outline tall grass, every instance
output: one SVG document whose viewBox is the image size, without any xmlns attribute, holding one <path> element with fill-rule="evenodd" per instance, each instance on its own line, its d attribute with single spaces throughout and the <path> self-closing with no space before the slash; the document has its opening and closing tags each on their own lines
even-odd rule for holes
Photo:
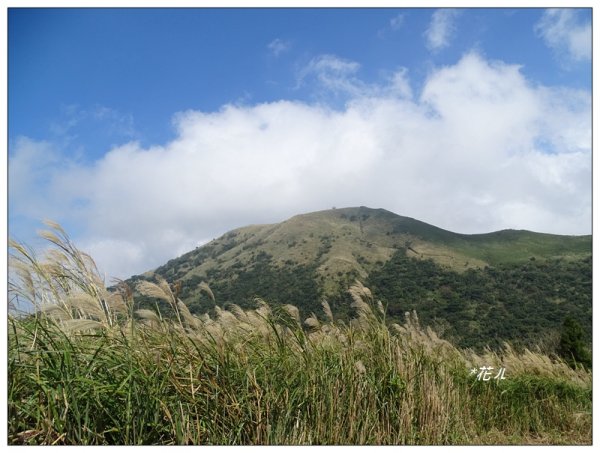
<svg viewBox="0 0 600 453">
<path fill-rule="evenodd" d="M 44 233 L 54 248 L 40 261 L 26 247 L 12 242 L 11 267 L 16 278 L 10 282 L 10 291 L 31 302 L 37 308 L 31 316 L 9 316 L 8 393 L 8 444 L 115 444 L 120 445 L 251 444 L 255 445 L 382 444 L 438 445 L 457 444 L 591 444 L 591 373 L 582 369 L 573 370 L 558 360 L 530 351 L 516 353 L 507 344 L 504 351 L 481 354 L 459 350 L 419 324 L 416 313 L 407 313 L 404 325 L 387 323 L 384 309 L 358 281 L 350 290 L 356 316 L 349 324 L 336 320 L 327 302 L 323 301 L 323 314 L 302 320 L 295 306 L 272 307 L 260 300 L 252 311 L 233 306 L 224 309 L 216 306 L 214 317 L 192 315 L 166 281 L 139 284 L 137 291 L 168 302 L 176 315 L 166 320 L 157 310 L 134 310 L 133 291 L 121 283 L 114 292 L 106 289 L 91 258 L 76 249 L 59 226 L 51 223 L 52 230 Z M 507 368 L 506 380 L 477 381 L 470 369 L 486 365 Z"/>
</svg>

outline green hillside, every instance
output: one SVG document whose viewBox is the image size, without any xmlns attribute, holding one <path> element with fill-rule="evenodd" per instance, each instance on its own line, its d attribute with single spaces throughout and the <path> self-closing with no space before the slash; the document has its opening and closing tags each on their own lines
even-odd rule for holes
<svg viewBox="0 0 600 453">
<path fill-rule="evenodd" d="M 278 224 L 249 226 L 234 230 L 141 276 L 132 277 L 132 282 L 142 279 L 152 280 L 154 273 L 178 285 L 180 296 L 194 313 L 213 311 L 215 303 L 198 287 L 203 281 L 210 285 L 217 305 L 224 306 L 233 303 L 245 308 L 252 308 L 257 297 L 274 304 L 295 304 L 307 315 L 318 311 L 322 298 L 327 298 L 342 317 L 349 314 L 350 303 L 346 290 L 357 279 L 366 283 L 387 306 L 392 317 L 402 318 L 404 311 L 415 309 L 427 323 L 436 325 L 462 346 L 500 345 L 504 340 L 527 344 L 541 339 L 549 344 L 553 342 L 565 317 L 571 315 L 580 322 L 591 340 L 591 236 L 561 236 L 518 230 L 507 230 L 484 234 L 467 235 L 450 232 L 411 218 L 400 216 L 385 210 L 359 207 L 328 210 L 295 216 Z"/>
<path fill-rule="evenodd" d="M 308 308 L 260 302 L 251 310 L 237 306 L 215 307 L 210 289 L 201 285 L 211 302 L 210 314 L 192 314 L 188 308 L 203 300 L 199 295 L 178 297 L 191 289 L 187 282 L 140 282 L 135 293 L 124 283 L 108 289 L 92 258 L 76 248 L 60 225 L 48 224 L 52 230 L 40 233 L 50 242 L 47 254 L 40 261 L 26 245 L 10 241 L 12 271 L 8 301 L 21 297 L 36 305 L 35 313 L 8 312 L 7 442 L 12 445 L 503 445 L 590 445 L 592 440 L 592 361 L 579 316 L 591 321 L 591 259 L 538 259 L 458 272 L 434 262 L 409 256 L 409 248 L 399 248 L 387 262 L 374 268 L 368 277 L 372 290 L 358 282 L 337 296 L 339 311 L 324 301 L 314 315 L 301 314 Z M 237 278 L 215 270 L 217 305 L 224 295 L 237 301 L 252 283 L 256 291 L 308 303 L 315 295 L 298 286 L 300 282 L 318 290 L 316 265 L 280 266 L 261 250 L 246 270 L 237 269 Z M 484 339 L 549 332 L 564 315 L 561 336 L 554 350 L 523 349 L 513 340 L 499 348 L 480 350 L 457 347 L 443 337 L 468 345 L 476 340 L 477 328 Z M 162 300 L 161 313 L 139 307 L 140 302 L 150 307 Z M 412 303 L 421 312 L 400 313 Z"/>
</svg>

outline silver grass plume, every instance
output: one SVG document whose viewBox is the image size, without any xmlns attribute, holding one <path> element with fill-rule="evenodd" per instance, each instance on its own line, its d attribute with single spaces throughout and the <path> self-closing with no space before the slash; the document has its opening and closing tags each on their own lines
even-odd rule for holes
<svg viewBox="0 0 600 453">
<path fill-rule="evenodd" d="M 333 314 L 329 304 L 326 299 L 323 299 L 321 304 L 326 317 L 327 318 L 329 322 L 333 323 L 334 321 Z"/>
<path fill-rule="evenodd" d="M 363 285 L 360 281 L 356 280 L 354 285 L 352 285 L 348 291 L 351 296 L 353 300 L 351 307 L 356 309 L 359 319 L 363 320 L 368 319 L 373 317 L 373 313 L 371 307 L 366 301 L 372 301 L 372 296 L 370 290 Z"/>
<path fill-rule="evenodd" d="M 161 320 L 157 313 L 152 310 L 146 309 L 138 309 L 140 310 L 136 310 L 136 314 L 141 318 L 148 321 L 155 322 L 159 324 L 161 323 Z"/>
<path fill-rule="evenodd" d="M 320 323 L 314 314 L 310 314 L 312 315 L 304 321 L 304 324 L 311 329 L 316 330 L 320 329 L 321 325 Z"/>
<path fill-rule="evenodd" d="M 300 323 L 300 317 L 299 310 L 296 306 L 289 304 L 287 304 L 282 307 L 284 311 L 290 315 L 297 323 Z"/>
<path fill-rule="evenodd" d="M 198 286 L 198 288 L 208 294 L 208 295 L 214 303 L 215 301 L 215 297 L 212 291 L 209 286 L 206 282 L 201 282 Z"/>
</svg>

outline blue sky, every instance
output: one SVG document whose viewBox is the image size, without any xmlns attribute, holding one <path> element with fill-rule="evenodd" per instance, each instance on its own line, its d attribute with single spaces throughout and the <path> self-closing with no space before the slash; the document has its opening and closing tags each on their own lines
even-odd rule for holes
<svg viewBox="0 0 600 453">
<path fill-rule="evenodd" d="M 250 8 L 218 9 L 9 9 L 8 13 L 9 235 L 32 244 L 43 217 L 61 222 L 110 276 L 125 277 L 148 270 L 229 230 L 252 223 L 279 222 L 294 214 L 338 206 L 381 207 L 458 232 L 472 233 L 514 228 L 565 234 L 591 234 L 591 9 L 409 9 L 395 8 L 297 9 Z"/>
</svg>

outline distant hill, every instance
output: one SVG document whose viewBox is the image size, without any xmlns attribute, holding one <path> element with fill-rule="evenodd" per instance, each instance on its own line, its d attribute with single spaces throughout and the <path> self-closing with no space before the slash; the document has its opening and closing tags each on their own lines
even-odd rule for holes
<svg viewBox="0 0 600 453">
<path fill-rule="evenodd" d="M 491 233 L 470 235 L 455 233 L 381 209 L 358 207 L 328 210 L 299 215 L 278 224 L 248 226 L 231 231 L 205 245 L 187 253 L 142 276 L 136 276 L 129 280 L 152 279 L 156 273 L 173 283 L 180 281 L 180 296 L 194 312 L 210 311 L 215 304 L 197 288 L 202 281 L 209 284 L 219 305 L 234 303 L 244 307 L 252 306 L 255 296 L 273 303 L 290 303 L 298 306 L 304 314 L 319 313 L 320 301 L 325 296 L 341 318 L 350 314 L 349 300 L 345 291 L 355 279 L 361 280 L 387 305 L 390 316 L 400 318 L 405 311 L 415 309 L 424 323 L 433 324 L 462 346 L 493 345 L 507 339 L 525 344 L 540 340 L 552 343 L 565 316 L 570 315 L 581 321 L 591 340 L 591 236 L 566 236 L 537 233 L 521 230 L 505 230 Z"/>
</svg>

